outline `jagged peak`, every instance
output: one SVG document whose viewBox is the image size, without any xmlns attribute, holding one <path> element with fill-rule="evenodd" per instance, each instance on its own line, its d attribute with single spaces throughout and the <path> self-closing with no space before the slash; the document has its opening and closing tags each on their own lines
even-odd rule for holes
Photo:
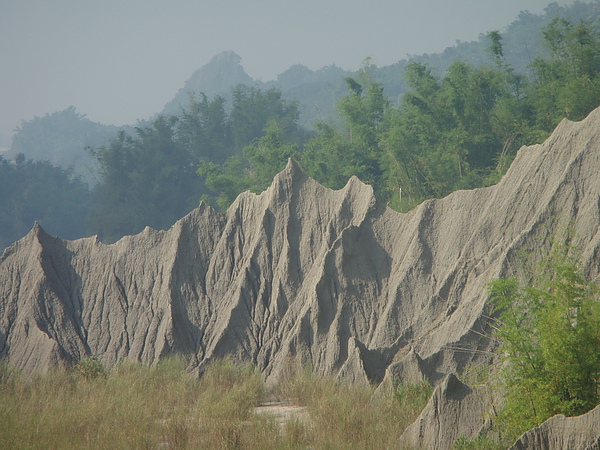
<svg viewBox="0 0 600 450">
<path fill-rule="evenodd" d="M 89 250 L 87 243 L 72 244 L 50 238 L 37 222 L 29 235 L 34 236 L 13 247 L 11 262 L 0 266 L 0 280 L 13 280 L 12 272 L 25 268 L 41 244 L 51 254 L 65 247 L 77 255 L 72 269 L 63 272 L 56 284 L 71 286 L 73 269 L 87 281 L 77 286 L 76 299 L 65 303 L 117 301 L 126 289 L 130 304 L 146 305 L 149 299 L 168 302 L 175 297 L 189 303 L 193 334 L 200 330 L 217 339 L 217 334 L 201 317 L 218 316 L 224 327 L 229 326 L 229 298 L 256 307 L 257 323 L 261 323 L 263 311 L 289 310 L 290 324 L 325 316 L 314 324 L 314 331 L 326 330 L 341 346 L 329 350 L 310 338 L 309 328 L 288 327 L 287 340 L 304 352 L 323 352 L 327 358 L 315 362 L 323 372 L 339 367 L 339 348 L 345 348 L 349 335 L 372 348 L 393 348 L 389 355 L 409 351 L 404 373 L 416 373 L 421 358 L 442 371 L 458 369 L 451 358 L 433 358 L 447 342 L 455 342 L 471 328 L 472 319 L 487 301 L 481 288 L 505 263 L 508 250 L 519 249 L 522 235 L 534 226 L 554 226 L 550 216 L 560 209 L 571 215 L 576 232 L 589 243 L 598 230 L 597 203 L 600 179 L 595 176 L 598 169 L 597 147 L 600 137 L 595 121 L 588 122 L 595 130 L 577 132 L 578 123 L 564 128 L 566 135 L 557 141 L 559 145 L 549 158 L 535 150 L 519 169 L 523 175 L 512 179 L 512 184 L 521 183 L 518 190 L 506 185 L 494 186 L 495 196 L 457 194 L 449 201 L 443 199 L 420 206 L 428 211 L 408 217 L 385 210 L 383 202 L 376 202 L 372 187 L 352 176 L 344 188 L 336 191 L 323 187 L 305 174 L 295 160 L 290 159 L 265 193 L 241 195 L 227 214 L 217 213 L 203 203 L 172 231 L 145 231 L 136 239 L 129 238 L 120 245 Z M 580 172 L 570 185 L 559 178 L 569 160 L 559 155 L 579 152 L 583 152 Z M 547 195 L 550 182 L 576 191 L 574 195 Z M 363 308 L 371 310 L 372 318 L 357 325 L 347 315 L 350 310 L 364 317 Z M 410 335 L 416 346 L 409 350 L 395 343 Z M 108 320 L 94 328 L 99 336 L 116 321 Z M 352 333 L 338 336 L 334 318 Z M 0 282 L 0 298 L 10 298 L 5 293 L 13 286 Z M 448 304 L 461 307 L 448 316 Z M 264 368 L 270 365 L 271 354 L 265 353 Z M 144 291 L 138 289 L 142 279 L 149 287 Z M 164 290 L 153 288 L 162 278 Z M 301 315 L 314 306 L 315 315 Z M 275 356 L 281 362 L 287 357 L 283 352 Z M 286 327 L 284 314 L 276 320 Z M 148 312 L 147 323 L 151 321 L 155 310 Z M 120 281 L 113 283 L 115 270 Z M 595 250 L 590 243 L 584 251 Z M 199 351 L 192 341 L 191 351 Z M 176 274 L 170 279 L 162 273 Z M 122 314 L 138 314 L 132 310 Z"/>
<path fill-rule="evenodd" d="M 288 198 L 298 186 L 310 180 L 317 183 L 305 174 L 296 161 L 289 157 L 286 167 L 280 172 L 276 174 L 270 186 L 264 192 L 259 195 L 254 194 L 248 191 L 241 193 L 232 204 L 230 208 L 232 207 L 236 208 L 238 204 L 246 199 L 261 198 L 268 198 L 270 201 L 281 198 Z"/>
<path fill-rule="evenodd" d="M 56 236 L 49 234 L 41 225 L 38 221 L 35 221 L 33 226 L 27 234 L 17 241 L 11 246 L 8 248 L 15 246 L 19 247 L 24 245 L 25 246 L 31 245 L 39 250 L 43 249 L 51 243 L 58 240 L 62 241 L 62 239 Z"/>
<path fill-rule="evenodd" d="M 297 162 L 293 158 L 289 158 L 285 168 L 275 176 L 271 186 L 278 184 L 285 180 L 291 180 L 294 182 L 305 182 L 309 180 L 315 183 L 320 184 L 305 173 Z M 352 175 L 348 180 L 345 186 L 340 191 L 366 190 L 373 193 L 373 187 L 361 181 L 356 175 Z"/>
<path fill-rule="evenodd" d="M 28 237 L 35 237 L 39 240 L 40 239 L 46 238 L 50 236 L 37 220 L 35 221 L 33 226 L 29 233 L 25 236 Z"/>
<path fill-rule="evenodd" d="M 371 185 L 365 183 L 361 180 L 355 175 L 352 175 L 348 180 L 343 190 L 351 191 L 355 190 L 364 191 L 369 191 L 374 197 L 374 191 Z"/>
<path fill-rule="evenodd" d="M 301 168 L 295 160 L 291 158 L 289 158 L 285 168 L 278 174 L 276 175 L 272 184 L 275 184 L 277 179 L 284 178 L 294 179 L 299 178 L 308 178 Z"/>
<path fill-rule="evenodd" d="M 297 163 L 293 158 L 288 158 L 288 161 L 285 169 L 284 170 L 284 171 L 299 170 L 301 171 L 300 167 Z"/>
</svg>

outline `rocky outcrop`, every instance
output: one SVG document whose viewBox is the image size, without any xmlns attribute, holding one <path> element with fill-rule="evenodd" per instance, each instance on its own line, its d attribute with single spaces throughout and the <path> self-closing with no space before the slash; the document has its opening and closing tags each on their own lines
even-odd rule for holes
<svg viewBox="0 0 600 450">
<path fill-rule="evenodd" d="M 416 421 L 408 427 L 402 435 L 399 444 L 400 448 L 422 448 L 443 450 L 452 448 L 456 441 L 461 437 L 468 439 L 476 437 L 490 428 L 493 414 L 493 407 L 492 396 L 488 389 L 484 387 L 474 389 L 461 382 L 454 374 L 449 374 L 436 388 L 430 400 Z"/>
<path fill-rule="evenodd" d="M 491 430 L 492 422 L 496 415 L 494 391 L 488 386 L 470 387 L 462 382 L 453 374 L 449 374 L 436 388 L 430 400 L 415 422 L 408 427 L 402 435 L 398 444 L 399 448 L 415 448 L 444 450 L 453 448 L 459 438 L 470 440 L 485 434 Z M 553 416 L 541 425 L 526 432 L 510 447 L 511 450 L 570 449 L 600 450 L 600 405 L 589 412 L 578 417 Z"/>
<path fill-rule="evenodd" d="M 371 188 L 353 177 L 341 191 L 327 189 L 305 175 L 292 160 L 263 194 L 242 193 L 224 215 L 203 204 L 166 231 L 147 230 L 107 246 L 93 237 L 69 242 L 49 235 L 38 225 L 0 256 L 0 357 L 27 373 L 94 355 L 109 367 L 125 357 L 150 363 L 173 351 L 190 356 L 190 369 L 199 370 L 212 359 L 226 356 L 255 363 L 271 381 L 287 368 L 309 364 L 319 373 L 335 375 L 358 382 L 375 382 L 404 373 L 439 381 L 449 372 L 459 372 L 475 359 L 485 358 L 491 343 L 485 336 L 487 327 L 486 283 L 512 270 L 520 250 L 544 247 L 561 224 L 570 224 L 578 237 L 586 269 L 592 278 L 599 276 L 600 252 L 600 109 L 578 124 L 564 121 L 544 144 L 522 148 L 508 173 L 498 185 L 488 188 L 456 192 L 444 199 L 427 201 L 405 215 L 391 210 L 376 199 Z"/>
<path fill-rule="evenodd" d="M 550 418 L 540 426 L 528 431 L 521 436 L 510 449 L 513 450 L 555 449 L 557 450 L 562 449 L 566 450 L 571 449 L 594 450 L 600 449 L 600 405 L 594 409 L 583 415 L 575 417 L 566 417 L 562 415 L 558 415 Z"/>
</svg>

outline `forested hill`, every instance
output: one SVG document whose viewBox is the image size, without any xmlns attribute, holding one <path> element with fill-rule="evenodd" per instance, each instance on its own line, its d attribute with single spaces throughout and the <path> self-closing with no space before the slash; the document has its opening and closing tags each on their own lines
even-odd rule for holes
<svg viewBox="0 0 600 450">
<path fill-rule="evenodd" d="M 347 94 L 345 77 L 358 77 L 358 72 L 348 71 L 333 65 L 314 70 L 300 64 L 294 65 L 279 75 L 276 80 L 265 82 L 252 79 L 244 70 L 241 57 L 232 51 L 225 51 L 214 57 L 211 61 L 194 72 L 184 85 L 166 105 L 161 113 L 168 115 L 178 115 L 189 106 L 190 95 L 199 96 L 201 92 L 210 99 L 218 95 L 224 99 L 224 108 L 229 111 L 233 108 L 233 90 L 239 84 L 264 90 L 275 88 L 281 92 L 283 99 L 296 102 L 299 115 L 298 124 L 309 130 L 322 121 L 339 125 L 343 122 L 336 104 Z M 23 121 L 18 128 L 12 142 L 12 148 L 4 156 L 12 160 L 18 153 L 22 153 L 29 159 L 47 161 L 64 169 L 72 168 L 88 182 L 95 183 L 93 162 L 83 148 L 87 146 L 97 147 L 116 135 L 118 129 L 90 121 L 81 113 L 70 107 L 65 110 Z M 572 6 L 564 7 L 554 3 L 550 4 L 540 16 L 526 11 L 521 12 L 514 22 L 501 31 L 505 61 L 517 72 L 526 73 L 530 64 L 539 56 L 549 56 L 540 30 L 556 17 L 562 17 L 575 24 L 581 20 L 596 21 L 600 13 L 597 0 L 587 3 L 576 1 Z M 458 42 L 439 53 L 418 55 L 411 55 L 389 66 L 376 67 L 377 61 L 364 60 L 371 66 L 373 81 L 381 84 L 386 99 L 394 105 L 399 105 L 402 95 L 407 89 L 405 71 L 410 62 L 418 61 L 429 65 L 436 76 L 441 76 L 456 59 L 475 66 L 494 63 L 487 49 L 488 44 L 486 33 L 491 30 L 483 30 L 478 41 Z M 134 132 L 132 127 L 120 127 L 130 133 Z M 136 126 L 146 126 L 149 122 L 143 121 Z"/>
<path fill-rule="evenodd" d="M 283 96 L 286 100 L 297 102 L 299 110 L 299 124 L 305 128 L 311 129 L 316 121 L 324 119 L 328 120 L 335 117 L 337 101 L 346 93 L 344 78 L 350 76 L 355 76 L 355 72 L 345 70 L 334 65 L 328 66 L 314 71 L 303 65 L 299 64 L 294 65 L 279 75 L 276 80 L 268 82 L 253 79 L 244 70 L 241 57 L 232 51 L 224 51 L 216 56 L 208 63 L 193 73 L 171 101 L 166 104 L 161 113 L 171 115 L 176 115 L 189 105 L 190 96 L 203 94 L 211 98 L 218 95 L 224 99 L 227 107 L 232 107 L 233 99 L 233 92 L 236 86 L 243 85 L 263 90 L 275 89 L 282 92 Z"/>
<path fill-rule="evenodd" d="M 569 8 L 551 6 L 542 18 L 523 13 L 508 30 L 525 32 L 515 23 L 547 24 L 538 30 L 539 38 L 521 37 L 523 43 L 539 39 L 544 46 L 524 72 L 510 62 L 515 52 L 508 44 L 514 40 L 505 33 L 490 32 L 477 43 L 455 45 L 456 52 L 481 46 L 483 66 L 456 59 L 443 71 L 433 65 L 436 57 L 422 56 L 392 67 L 378 68 L 368 60 L 359 72 L 351 74 L 333 66 L 314 72 L 300 66 L 292 67 L 271 84 L 236 85 L 227 97 L 197 92 L 174 114 L 165 114 L 127 130 L 112 129 L 111 140 L 104 143 L 82 141 L 76 126 L 99 135 L 91 122 L 72 109 L 23 123 L 14 142 L 43 146 L 43 156 L 66 149 L 65 142 L 91 147 L 88 151 L 96 165 L 98 182 L 90 192 L 73 171 L 31 161 L 25 148 L 14 163 L 0 157 L 0 182 L 6 182 L 0 205 L 0 243 L 2 247 L 28 232 L 36 219 L 51 233 L 69 238 L 98 234 L 103 241 L 114 241 L 127 234 L 134 234 L 149 226 L 164 230 L 196 206 L 201 199 L 224 210 L 241 191 L 262 192 L 292 156 L 307 174 L 329 188 L 341 188 L 353 174 L 373 187 L 378 198 L 393 208 L 406 211 L 425 199 L 442 197 L 455 190 L 486 186 L 500 180 L 520 145 L 542 142 L 563 117 L 578 121 L 600 104 L 600 37 L 595 3 L 576 3 Z M 239 58 L 231 52 L 218 59 L 214 77 L 233 64 L 231 79 L 244 77 Z M 302 127 L 303 103 L 317 113 L 316 126 Z M 591 21 L 550 20 L 551 15 L 592 17 Z M 77 219 L 61 205 L 79 203 Z M 195 74 L 194 80 L 210 80 L 208 67 Z M 49 124 L 56 124 L 52 140 L 45 134 Z M 60 140 L 63 121 L 71 127 Z M 319 103 L 310 104 L 310 95 L 319 95 Z M 400 97 L 394 94 L 400 85 L 405 93 Z M 302 90 L 304 97 L 289 97 Z M 436 60 L 443 68 L 443 54 Z"/>
<path fill-rule="evenodd" d="M 265 82 L 253 79 L 244 71 L 241 57 L 231 51 L 225 51 L 198 70 L 186 81 L 185 85 L 165 107 L 162 112 L 166 114 L 179 114 L 188 104 L 190 92 L 203 93 L 210 97 L 221 95 L 231 106 L 232 90 L 238 83 L 263 89 L 275 88 L 281 91 L 284 99 L 297 101 L 300 115 L 298 124 L 311 130 L 315 123 L 325 120 L 340 120 L 336 104 L 346 93 L 345 77 L 357 77 L 358 72 L 348 71 L 334 65 L 312 70 L 301 64 L 294 65 L 279 75 L 276 80 Z M 600 14 L 598 0 L 587 3 L 577 1 L 571 6 L 562 6 L 552 2 L 542 14 L 534 14 L 523 10 L 516 19 L 501 32 L 506 63 L 519 73 L 527 73 L 530 64 L 539 56 L 546 58 L 549 54 L 540 31 L 558 16 L 576 24 L 582 20 L 595 22 Z M 488 42 L 486 35 L 490 30 L 481 30 L 482 34 L 477 41 L 458 42 L 439 53 L 416 55 L 410 55 L 391 65 L 376 67 L 377 61 L 371 61 L 374 80 L 382 85 L 386 98 L 395 105 L 399 104 L 401 96 L 407 89 L 404 73 L 410 62 L 417 61 L 429 65 L 436 76 L 441 76 L 456 59 L 478 67 L 487 64 L 493 64 L 493 60 L 487 50 Z"/>
<path fill-rule="evenodd" d="M 38 161 L 45 161 L 64 169 L 73 169 L 83 180 L 92 186 L 97 180 L 98 176 L 96 163 L 89 153 L 84 150 L 86 146 L 98 146 L 105 143 L 116 135 L 120 128 L 115 126 L 110 126 L 91 121 L 77 111 L 75 107 L 71 106 L 63 110 L 22 122 L 17 129 L 12 141 L 11 147 L 5 156 L 13 160 L 18 154 L 23 154 L 26 158 Z M 132 132 L 132 127 L 122 127 L 126 129 Z"/>
</svg>

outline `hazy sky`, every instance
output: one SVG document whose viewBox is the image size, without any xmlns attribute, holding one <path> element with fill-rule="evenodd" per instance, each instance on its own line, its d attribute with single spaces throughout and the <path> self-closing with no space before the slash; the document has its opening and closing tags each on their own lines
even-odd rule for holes
<svg viewBox="0 0 600 450">
<path fill-rule="evenodd" d="M 357 69 L 365 57 L 370 56 L 378 66 L 390 65 L 410 54 L 434 53 L 454 44 L 456 40 L 468 41 L 477 39 L 480 33 L 503 28 L 512 22 L 522 9 L 541 14 L 551 0 L 187 0 L 0 0 L 0 133 L 7 135 L 22 121 L 60 110 L 72 105 L 92 120 L 108 124 L 131 124 L 161 110 L 196 69 L 209 62 L 214 55 L 225 50 L 233 50 L 242 57 L 242 64 L 250 76 L 267 82 L 297 62 L 315 70 L 332 63 L 349 70 Z M 559 1 L 561 5 L 572 4 L 571 0 Z"/>
</svg>

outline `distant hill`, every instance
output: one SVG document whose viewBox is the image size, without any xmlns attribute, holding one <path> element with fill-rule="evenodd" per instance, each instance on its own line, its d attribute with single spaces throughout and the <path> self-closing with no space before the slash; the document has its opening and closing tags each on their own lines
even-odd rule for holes
<svg viewBox="0 0 600 450">
<path fill-rule="evenodd" d="M 28 374 L 94 355 L 110 368 L 124 358 L 153 363 L 171 352 L 187 355 L 191 370 L 199 370 L 212 359 L 227 357 L 252 364 L 274 381 L 285 374 L 286 367 L 312 367 L 316 373 L 334 375 L 344 380 L 378 384 L 385 378 L 402 381 L 408 372 L 438 383 L 444 374 L 463 372 L 470 364 L 488 363 L 496 342 L 489 339 L 487 283 L 518 268 L 518 256 L 533 249 L 548 249 L 564 224 L 569 224 L 581 249 L 583 267 L 591 280 L 598 277 L 599 176 L 600 114 L 599 108 L 578 124 L 564 120 L 544 144 L 522 148 L 505 177 L 497 185 L 483 189 L 457 191 L 446 198 L 426 201 L 406 215 L 392 210 L 375 197 L 373 188 L 352 177 L 343 189 L 335 191 L 319 185 L 291 161 L 262 194 L 242 193 L 224 214 L 202 204 L 166 231 L 146 230 L 107 246 L 94 237 L 70 241 L 50 236 L 37 223 L 29 234 L 6 249 L 0 259 L 0 358 Z"/>
<path fill-rule="evenodd" d="M 96 162 L 85 149 L 86 146 L 94 147 L 102 145 L 115 136 L 122 127 L 104 125 L 90 120 L 78 112 L 75 107 L 71 106 L 64 110 L 48 114 L 42 117 L 36 117 L 28 121 L 23 121 L 18 127 L 10 148 L 4 155 L 7 159 L 12 159 L 21 152 L 28 159 L 39 161 L 47 161 L 56 166 L 66 169 L 72 168 L 86 182 L 90 185 L 95 185 L 98 176 Z"/>
<path fill-rule="evenodd" d="M 316 122 L 323 121 L 334 121 L 337 116 L 337 101 L 348 93 L 344 79 L 357 73 L 344 70 L 334 65 L 324 67 L 316 71 L 312 71 L 305 66 L 295 65 L 279 75 L 276 81 L 265 83 L 270 87 L 274 87 L 282 91 L 284 98 L 297 101 L 300 113 L 300 125 L 311 130 Z"/>
<path fill-rule="evenodd" d="M 242 58 L 233 51 L 225 51 L 213 57 L 210 62 L 195 71 L 171 101 L 166 104 L 161 113 L 166 114 L 180 114 L 182 110 L 188 106 L 190 100 L 190 96 L 204 93 L 207 97 L 212 98 L 218 95 L 224 98 L 227 106 L 231 106 L 233 88 L 240 84 L 266 89 L 275 88 L 281 91 L 286 99 L 298 101 L 301 116 L 300 123 L 305 128 L 312 128 L 319 117 L 330 119 L 335 113 L 337 100 L 347 93 L 344 77 L 353 76 L 354 72 L 347 71 L 333 65 L 314 71 L 305 66 L 298 64 L 291 67 L 278 76 L 277 80 L 266 82 L 254 79 L 247 74 L 242 65 Z"/>
<path fill-rule="evenodd" d="M 246 73 L 241 64 L 242 58 L 233 51 L 225 51 L 213 57 L 210 62 L 194 72 L 190 78 L 186 81 L 184 87 L 180 89 L 173 99 L 167 103 L 161 113 L 172 115 L 176 115 L 180 114 L 182 109 L 188 105 L 190 100 L 190 93 L 197 93 L 202 92 L 210 98 L 219 95 L 230 101 L 232 88 L 239 84 L 250 85 L 260 85 L 262 82 L 254 80 Z"/>
<path fill-rule="evenodd" d="M 600 4 L 597 0 L 587 3 L 576 1 L 572 6 L 561 6 L 556 3 L 549 4 L 545 9 L 543 14 L 533 14 L 526 10 L 521 12 L 513 22 L 501 31 L 505 60 L 510 65 L 518 72 L 525 73 L 528 69 L 529 64 L 538 56 L 547 56 L 547 51 L 544 46 L 541 30 L 557 17 L 564 18 L 575 24 L 583 20 L 597 22 L 600 16 Z M 486 49 L 489 45 L 486 35 L 490 30 L 482 30 L 482 33 L 477 41 L 462 42 L 458 41 L 455 45 L 446 49 L 440 53 L 419 55 L 412 57 L 416 60 L 429 64 L 441 73 L 455 60 L 459 59 L 477 66 L 492 62 Z"/>
<path fill-rule="evenodd" d="M 357 76 L 356 72 L 345 70 L 334 65 L 312 70 L 302 65 L 294 65 L 279 75 L 276 80 L 265 82 L 253 79 L 244 70 L 241 57 L 232 51 L 225 51 L 215 56 L 210 62 L 194 72 L 170 102 L 165 105 L 161 113 L 178 115 L 189 104 L 190 94 L 204 93 L 210 98 L 220 94 L 226 101 L 226 108 L 231 106 L 232 89 L 239 84 L 249 85 L 263 89 L 275 88 L 280 90 L 286 100 L 295 100 L 298 104 L 300 114 L 299 125 L 311 130 L 315 123 L 322 121 L 335 124 L 339 122 L 337 103 L 347 92 L 344 78 Z M 115 136 L 119 128 L 92 122 L 72 107 L 22 123 L 13 139 L 11 150 L 4 154 L 8 159 L 20 152 L 34 160 L 47 160 L 63 168 L 73 167 L 90 184 L 94 183 L 94 163 L 82 148 L 86 146 L 100 146 Z M 526 11 L 521 12 L 514 22 L 501 31 L 506 62 L 519 72 L 524 73 L 532 60 L 545 53 L 540 37 L 541 29 L 556 17 L 565 17 L 575 24 L 581 20 L 597 21 L 600 13 L 599 0 L 588 3 L 577 1 L 572 5 L 563 7 L 555 3 L 550 4 L 540 16 Z M 492 63 L 486 49 L 490 45 L 484 34 L 492 30 L 483 30 L 479 40 L 467 42 L 459 42 L 439 53 L 414 55 L 387 66 L 373 68 L 373 78 L 384 86 L 384 93 L 393 104 L 398 104 L 400 97 L 405 91 L 404 71 L 408 63 L 413 60 L 429 64 L 438 74 L 442 74 L 453 61 L 459 59 L 475 66 Z"/>
<path fill-rule="evenodd" d="M 242 58 L 233 52 L 229 51 L 216 55 L 210 62 L 199 69 L 186 81 L 184 86 L 164 108 L 163 113 L 177 114 L 188 105 L 190 92 L 202 92 L 208 96 L 221 95 L 230 103 L 232 88 L 239 84 L 245 84 L 267 89 L 276 88 L 282 91 L 284 98 L 298 101 L 300 113 L 300 126 L 311 129 L 318 121 L 334 122 L 338 121 L 336 106 L 338 100 L 348 93 L 344 78 L 357 76 L 357 72 L 347 71 L 335 66 L 327 66 L 314 71 L 303 65 L 294 65 L 278 76 L 276 80 L 265 82 L 253 79 L 245 72 L 241 63 Z M 501 31 L 506 62 L 520 73 L 525 73 L 529 64 L 538 56 L 546 55 L 540 34 L 541 29 L 557 17 L 563 17 L 575 24 L 582 20 L 597 21 L 600 15 L 600 8 L 597 0 L 590 3 L 576 1 L 572 6 L 562 6 L 552 2 L 542 14 L 534 14 L 523 10 L 513 22 Z M 486 36 L 490 30 L 481 30 L 482 34 L 477 41 L 457 42 L 440 53 L 412 55 L 391 65 L 374 68 L 373 75 L 375 80 L 383 85 L 386 96 L 396 105 L 405 89 L 404 70 L 411 60 L 429 64 L 439 76 L 457 59 L 476 66 L 493 63 L 487 49 L 490 44 Z"/>
</svg>

